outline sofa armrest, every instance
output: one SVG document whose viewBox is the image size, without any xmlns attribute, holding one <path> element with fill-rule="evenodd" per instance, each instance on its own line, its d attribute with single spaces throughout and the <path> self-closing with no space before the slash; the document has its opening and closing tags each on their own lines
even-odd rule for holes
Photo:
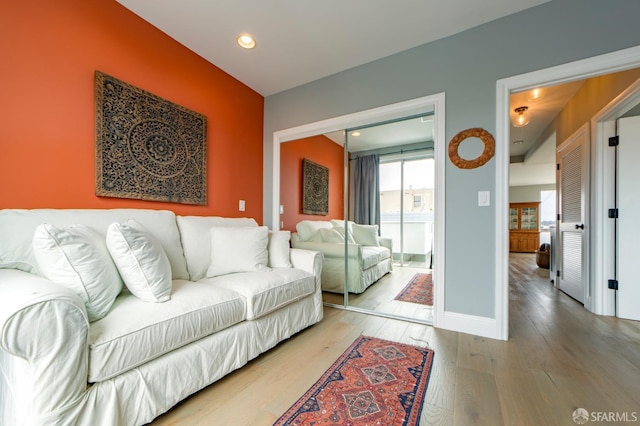
<svg viewBox="0 0 640 426">
<path fill-rule="evenodd" d="M 392 248 L 392 240 L 391 238 L 383 237 L 379 237 L 379 242 L 380 246 L 388 248 L 391 252 L 393 251 Z"/>
<path fill-rule="evenodd" d="M 43 278 L 26 272 L 9 269 L 0 269 L 0 352 L 0 374 L 6 381 L 4 386 L 15 406 L 11 408 L 4 406 L 5 410 L 24 417 L 20 423 L 42 423 L 56 412 L 67 409 L 81 399 L 87 388 L 88 360 L 88 337 L 89 325 L 84 304 L 74 293 Z M 6 413 L 0 413 L 0 418 L 6 418 Z"/>
<path fill-rule="evenodd" d="M 294 268 L 300 269 L 309 272 L 315 276 L 317 288 L 320 288 L 320 282 L 323 263 L 323 254 L 317 251 L 304 250 L 306 249 L 290 248 L 290 260 Z"/>
</svg>

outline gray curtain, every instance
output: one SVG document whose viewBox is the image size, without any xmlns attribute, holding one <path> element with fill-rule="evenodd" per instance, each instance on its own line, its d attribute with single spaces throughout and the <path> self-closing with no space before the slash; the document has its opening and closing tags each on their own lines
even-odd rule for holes
<svg viewBox="0 0 640 426">
<path fill-rule="evenodd" d="M 356 158 L 353 165 L 353 178 L 351 188 L 351 192 L 354 201 L 353 220 L 357 223 L 361 224 L 380 225 L 379 164 L 379 156 L 374 154 Z"/>
</svg>

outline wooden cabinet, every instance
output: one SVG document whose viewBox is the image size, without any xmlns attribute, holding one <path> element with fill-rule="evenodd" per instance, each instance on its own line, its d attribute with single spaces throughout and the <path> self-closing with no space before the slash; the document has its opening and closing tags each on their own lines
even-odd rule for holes
<svg viewBox="0 0 640 426">
<path fill-rule="evenodd" d="M 539 248 L 539 202 L 528 202 L 526 203 L 511 203 L 509 209 L 509 246 L 511 252 L 528 252 L 533 253 Z"/>
</svg>

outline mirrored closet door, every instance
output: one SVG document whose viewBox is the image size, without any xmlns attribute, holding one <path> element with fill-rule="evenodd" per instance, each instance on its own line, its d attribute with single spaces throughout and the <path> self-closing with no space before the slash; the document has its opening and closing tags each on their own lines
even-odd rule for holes
<svg viewBox="0 0 640 426">
<path fill-rule="evenodd" d="M 432 275 L 434 215 L 435 207 L 433 113 L 376 124 L 346 129 L 282 143 L 280 147 L 280 228 L 292 231 L 292 246 L 324 252 L 324 263 L 322 276 L 323 298 L 325 304 L 428 323 L 432 321 L 433 290 Z M 326 182 L 317 182 L 312 191 L 327 191 L 328 207 L 322 211 L 309 212 L 304 209 L 305 193 L 305 168 L 310 162 L 328 175 Z M 315 178 L 323 179 L 321 173 Z"/>
</svg>

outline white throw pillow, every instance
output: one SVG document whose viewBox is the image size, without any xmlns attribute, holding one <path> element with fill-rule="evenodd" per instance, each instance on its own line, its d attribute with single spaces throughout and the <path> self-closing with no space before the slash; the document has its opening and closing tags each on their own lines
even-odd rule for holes
<svg viewBox="0 0 640 426">
<path fill-rule="evenodd" d="M 113 223 L 107 228 L 106 244 L 110 254 L 126 286 L 133 295 L 146 302 L 164 302 L 170 299 L 172 287 L 172 274 L 170 262 L 160 242 L 136 221 L 130 219 L 123 223 Z"/>
<path fill-rule="evenodd" d="M 207 270 L 211 263 L 211 236 L 210 229 L 213 227 L 229 227 L 244 226 L 257 227 L 258 223 L 253 218 L 229 218 L 214 216 L 177 216 L 177 221 L 180 232 L 181 240 L 189 274 L 191 281 L 197 281 L 206 277 Z"/>
<path fill-rule="evenodd" d="M 367 225 L 353 224 L 352 226 L 353 236 L 356 243 L 365 246 L 379 246 L 378 225 Z"/>
<path fill-rule="evenodd" d="M 296 225 L 296 229 L 301 241 L 312 241 L 315 236 L 318 235 L 318 231 L 323 228 L 331 228 L 334 226 L 328 221 L 321 221 L 303 220 Z M 319 239 L 315 241 L 322 241 Z"/>
<path fill-rule="evenodd" d="M 334 227 L 330 229 L 320 229 L 319 231 L 321 235 L 324 242 L 331 243 L 344 243 L 344 238 L 343 234 L 339 230 Z"/>
<path fill-rule="evenodd" d="M 121 292 L 123 283 L 107 249 L 103 236 L 87 226 L 77 225 L 66 228 L 59 228 L 53 225 L 45 223 L 38 226 L 34 232 L 33 241 L 33 254 L 43 275 L 53 282 L 70 289 L 79 296 L 84 303 L 88 314 L 89 321 L 95 321 L 105 316 L 109 311 L 117 296 Z"/>
<path fill-rule="evenodd" d="M 210 228 L 211 238 L 211 264 L 207 271 L 207 277 L 211 277 L 238 272 L 247 272 L 271 269 L 267 266 L 269 258 L 267 249 L 269 229 L 265 226 L 258 227 L 214 227 Z"/>
<path fill-rule="evenodd" d="M 332 223 L 333 227 L 339 231 L 347 240 L 348 244 L 354 244 L 356 243 L 353 237 L 353 233 L 352 228 L 354 222 L 350 221 L 348 223 L 348 228 L 349 232 L 345 234 L 344 227 L 345 221 L 343 220 L 332 219 L 330 222 Z"/>
<path fill-rule="evenodd" d="M 290 243 L 290 239 L 291 235 L 290 231 L 269 231 L 268 236 L 269 236 L 268 253 L 269 259 L 268 266 L 274 268 L 282 267 L 283 268 L 291 268 L 292 266 L 289 255 Z"/>
</svg>

